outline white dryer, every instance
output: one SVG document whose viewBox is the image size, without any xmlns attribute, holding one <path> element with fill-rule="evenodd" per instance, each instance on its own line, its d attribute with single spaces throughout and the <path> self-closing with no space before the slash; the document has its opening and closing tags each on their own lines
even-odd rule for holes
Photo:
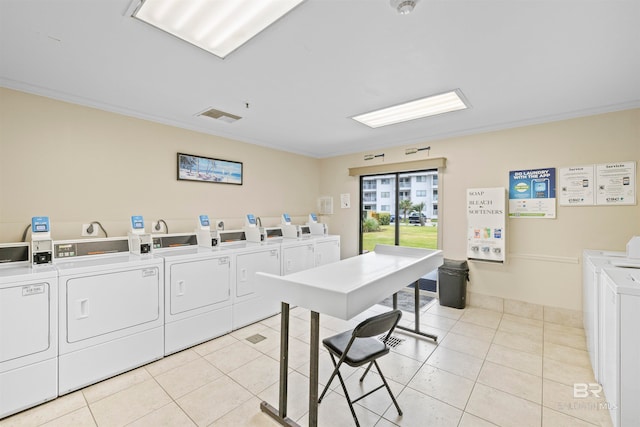
<svg viewBox="0 0 640 427">
<path fill-rule="evenodd" d="M 263 243 L 246 242 L 246 233 L 241 230 L 219 231 L 220 243 L 218 250 L 221 254 L 231 254 L 234 270 L 234 276 L 232 288 L 232 329 L 235 330 L 252 323 L 256 322 L 280 312 L 280 302 L 271 296 L 268 292 L 257 285 L 256 272 L 264 272 L 279 275 L 281 268 L 280 256 L 281 252 L 280 240 L 274 240 Z"/>
<path fill-rule="evenodd" d="M 312 236 L 315 243 L 315 266 L 319 266 L 329 264 L 335 262 L 340 261 L 340 235 L 326 235 L 324 236 Z"/>
<path fill-rule="evenodd" d="M 54 242 L 54 260 L 59 273 L 59 325 L 60 329 L 59 346 L 59 394 L 61 395 L 129 370 L 162 357 L 164 353 L 164 278 L 163 260 L 149 255 L 135 255 L 129 253 L 128 238 L 109 238 L 103 239 Z"/>
<path fill-rule="evenodd" d="M 316 260 L 314 240 L 309 238 L 284 238 L 281 245 L 282 257 L 281 275 L 286 275 L 305 270 L 315 267 Z"/>
<path fill-rule="evenodd" d="M 28 243 L 0 245 L 0 418 L 4 417 L 57 397 L 58 393 L 57 357 L 58 353 L 58 287 L 57 272 L 53 266 L 31 266 Z"/>
<path fill-rule="evenodd" d="M 231 291 L 232 271 L 230 254 L 198 246 L 196 234 L 174 234 L 170 235 L 153 235 L 153 255 L 164 259 L 165 295 L 165 341 L 164 354 L 167 355 L 225 334 L 231 331 L 232 326 Z"/>
</svg>

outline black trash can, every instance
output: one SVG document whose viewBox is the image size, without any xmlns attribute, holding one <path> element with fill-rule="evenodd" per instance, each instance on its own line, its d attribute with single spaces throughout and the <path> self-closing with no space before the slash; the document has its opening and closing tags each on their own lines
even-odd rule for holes
<svg viewBox="0 0 640 427">
<path fill-rule="evenodd" d="M 459 261 L 444 258 L 444 264 L 438 268 L 438 274 L 439 300 L 440 305 L 460 309 L 465 308 L 466 302 L 466 289 L 469 278 L 469 268 L 466 260 Z"/>
</svg>

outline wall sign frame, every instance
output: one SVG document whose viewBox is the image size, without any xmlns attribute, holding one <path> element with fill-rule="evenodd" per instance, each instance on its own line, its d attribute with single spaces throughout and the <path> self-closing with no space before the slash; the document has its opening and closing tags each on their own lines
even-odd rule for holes
<svg viewBox="0 0 640 427">
<path fill-rule="evenodd" d="M 479 188 L 467 189 L 467 225 L 468 229 L 467 244 L 467 258 L 471 260 L 504 263 L 506 259 L 506 188 L 500 187 L 498 188 Z"/>
<path fill-rule="evenodd" d="M 212 158 L 201 156 L 182 153 L 177 153 L 177 179 L 180 180 L 201 182 L 239 185 L 243 185 L 243 163 L 239 162 Z"/>
</svg>

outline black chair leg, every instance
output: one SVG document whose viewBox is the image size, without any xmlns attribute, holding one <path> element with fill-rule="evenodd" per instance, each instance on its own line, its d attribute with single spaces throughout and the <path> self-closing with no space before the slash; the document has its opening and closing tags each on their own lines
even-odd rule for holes
<svg viewBox="0 0 640 427">
<path fill-rule="evenodd" d="M 329 353 L 331 357 L 334 366 L 334 370 L 331 375 L 318 400 L 318 403 L 322 403 L 321 402 L 324 396 L 328 390 L 332 382 L 335 377 L 339 372 L 339 370 L 333 354 Z"/>
<path fill-rule="evenodd" d="M 355 410 L 353 406 L 352 401 L 349 395 L 347 390 L 346 385 L 339 370 L 338 369 L 337 375 L 341 384 L 346 399 L 349 405 L 350 410 L 355 423 L 357 427 L 360 427 L 360 425 L 356 415 Z"/>
<path fill-rule="evenodd" d="M 389 386 L 377 363 L 374 359 L 373 363 L 374 363 L 383 382 L 400 416 L 404 415 L 403 414 Z"/>
<path fill-rule="evenodd" d="M 364 373 L 361 377 L 359 381 L 362 382 L 368 373 L 373 364 L 373 360 L 372 362 L 370 362 L 366 369 Z"/>
</svg>

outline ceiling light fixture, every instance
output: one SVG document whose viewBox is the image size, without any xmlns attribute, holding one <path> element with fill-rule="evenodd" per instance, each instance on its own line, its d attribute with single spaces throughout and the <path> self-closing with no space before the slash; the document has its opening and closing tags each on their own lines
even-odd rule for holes
<svg viewBox="0 0 640 427">
<path fill-rule="evenodd" d="M 390 3 L 392 8 L 396 9 L 399 14 L 405 15 L 411 13 L 415 7 L 419 0 L 391 0 Z"/>
<path fill-rule="evenodd" d="M 351 118 L 370 127 L 375 128 L 426 117 L 468 108 L 461 91 L 458 89 L 442 94 L 431 96 L 413 101 L 359 115 Z"/>
<path fill-rule="evenodd" d="M 305 0 L 280 0 L 276 1 L 254 0 L 219 0 L 213 1 L 191 0 L 143 0 L 132 15 L 133 17 L 171 34 L 211 53 L 221 58 L 225 57 L 296 7 Z"/>
</svg>

